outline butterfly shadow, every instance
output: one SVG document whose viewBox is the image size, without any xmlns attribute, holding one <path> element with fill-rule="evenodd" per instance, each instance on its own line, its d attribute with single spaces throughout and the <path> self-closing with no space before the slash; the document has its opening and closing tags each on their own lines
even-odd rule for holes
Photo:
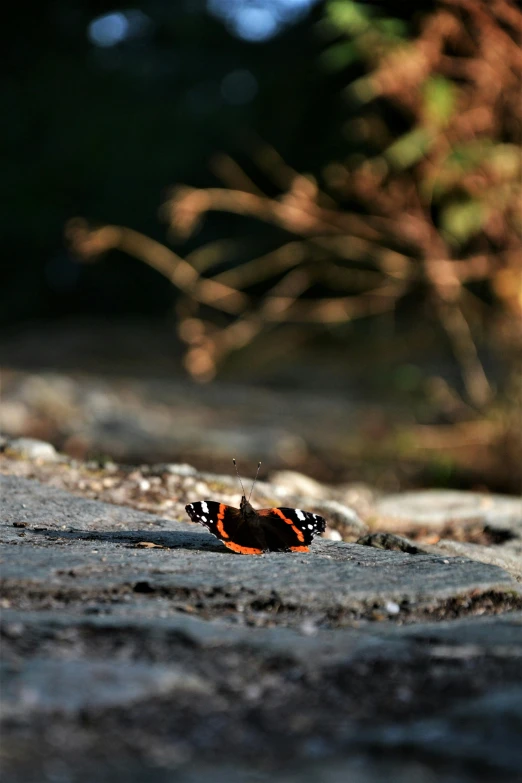
<svg viewBox="0 0 522 783">
<path fill-rule="evenodd" d="M 135 530 L 115 531 L 68 530 L 64 531 L 47 528 L 40 528 L 30 531 L 48 539 L 62 542 L 69 541 L 91 541 L 112 544 L 126 545 L 132 548 L 155 548 L 192 550 L 224 553 L 229 551 L 220 542 L 208 533 L 196 529 L 194 532 L 170 530 L 166 531 Z"/>
</svg>

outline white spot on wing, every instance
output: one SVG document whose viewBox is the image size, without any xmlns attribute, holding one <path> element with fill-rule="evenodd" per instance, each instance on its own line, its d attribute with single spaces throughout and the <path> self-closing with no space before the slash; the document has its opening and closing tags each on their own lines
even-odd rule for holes
<svg viewBox="0 0 522 783">
<path fill-rule="evenodd" d="M 207 521 L 207 520 L 206 516 L 203 516 L 203 514 L 200 518 L 203 523 L 206 523 Z"/>
<path fill-rule="evenodd" d="M 301 509 L 295 509 L 295 512 L 299 520 L 304 521 L 305 519 L 305 515 Z"/>
<path fill-rule="evenodd" d="M 314 529 L 314 525 L 310 524 L 307 525 L 309 526 L 307 526 L 309 530 L 313 530 Z"/>
<path fill-rule="evenodd" d="M 207 501 L 202 501 L 201 504 L 202 511 L 206 514 L 210 513 L 209 512 L 208 506 L 206 502 Z"/>
</svg>

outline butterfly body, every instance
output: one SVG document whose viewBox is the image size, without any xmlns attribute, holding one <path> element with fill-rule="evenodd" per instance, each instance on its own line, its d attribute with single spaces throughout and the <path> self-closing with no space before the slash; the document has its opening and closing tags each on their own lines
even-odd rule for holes
<svg viewBox="0 0 522 783">
<path fill-rule="evenodd" d="M 192 520 L 204 525 L 231 550 L 243 554 L 261 554 L 267 551 L 295 551 L 306 552 L 315 534 L 325 531 L 326 521 L 318 515 L 298 509 L 288 508 L 275 508 L 255 510 L 243 494 L 239 509 L 214 501 L 202 501 L 187 505 L 186 510 Z"/>
</svg>

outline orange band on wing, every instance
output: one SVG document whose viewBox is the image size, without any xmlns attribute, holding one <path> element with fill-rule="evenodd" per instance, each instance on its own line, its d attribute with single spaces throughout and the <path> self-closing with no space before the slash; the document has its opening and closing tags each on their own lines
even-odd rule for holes
<svg viewBox="0 0 522 783">
<path fill-rule="evenodd" d="M 246 547 L 241 546 L 230 541 L 223 541 L 226 547 L 238 553 L 250 555 L 259 555 L 264 553 L 262 549 Z"/>
<path fill-rule="evenodd" d="M 301 530 L 295 526 L 291 520 L 284 516 L 283 512 L 277 508 L 271 508 L 271 512 L 279 516 L 283 521 L 291 526 L 293 531 L 295 532 L 299 541 L 304 542 L 304 535 Z"/>
<path fill-rule="evenodd" d="M 309 552 L 309 547 L 307 546 L 296 546 L 294 547 L 290 547 L 290 550 L 294 552 Z"/>
<path fill-rule="evenodd" d="M 226 504 L 220 504 L 218 512 L 217 522 L 216 526 L 218 531 L 223 538 L 229 538 L 228 534 L 225 530 L 223 524 L 226 507 Z"/>
</svg>

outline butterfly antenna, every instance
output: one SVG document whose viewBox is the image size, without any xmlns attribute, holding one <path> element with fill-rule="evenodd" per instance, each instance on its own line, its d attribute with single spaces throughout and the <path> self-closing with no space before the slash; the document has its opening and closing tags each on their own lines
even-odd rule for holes
<svg viewBox="0 0 522 783">
<path fill-rule="evenodd" d="M 234 458 L 233 461 L 232 459 L 235 468 L 238 479 L 242 488 L 243 497 L 245 494 L 244 488 L 242 483 L 241 478 L 238 471 L 236 461 Z"/>
<path fill-rule="evenodd" d="M 256 474 L 255 477 L 249 496 L 248 501 L 250 501 L 250 498 L 252 494 L 253 489 L 257 480 L 258 475 L 261 464 L 261 462 L 259 462 L 257 468 Z"/>
</svg>

